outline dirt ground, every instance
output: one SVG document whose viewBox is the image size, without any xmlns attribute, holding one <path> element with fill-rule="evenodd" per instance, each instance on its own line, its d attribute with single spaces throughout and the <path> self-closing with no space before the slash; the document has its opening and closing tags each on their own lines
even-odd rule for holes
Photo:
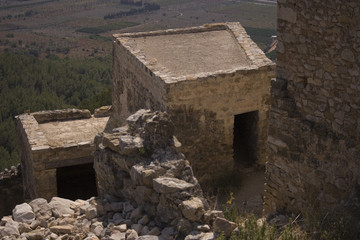
<svg viewBox="0 0 360 240">
<path fill-rule="evenodd" d="M 254 168 L 245 168 L 240 170 L 241 178 L 241 183 L 239 187 L 235 187 L 225 188 L 219 189 L 217 193 L 217 198 L 215 197 L 211 198 L 212 207 L 216 209 L 223 210 L 223 207 L 235 206 L 238 210 L 238 216 L 243 217 L 243 216 L 254 215 L 259 218 L 262 217 L 262 206 L 263 202 L 264 182 L 264 169 L 259 169 L 252 167 Z M 231 199 L 231 193 L 233 193 L 233 199 L 231 204 L 226 203 Z"/>
</svg>

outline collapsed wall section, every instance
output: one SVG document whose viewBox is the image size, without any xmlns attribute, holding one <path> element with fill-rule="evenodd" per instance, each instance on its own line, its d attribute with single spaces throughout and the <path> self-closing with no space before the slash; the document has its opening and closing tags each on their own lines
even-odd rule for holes
<svg viewBox="0 0 360 240">
<path fill-rule="evenodd" d="M 356 1 L 337 1 L 283 0 L 278 2 L 278 27 L 277 78 L 272 85 L 272 102 L 270 114 L 269 143 L 269 161 L 266 172 L 265 201 L 264 211 L 286 210 L 296 212 L 317 209 L 332 209 L 344 206 L 354 213 L 360 207 L 353 208 L 360 196 L 360 169 L 359 165 L 360 147 L 360 104 L 360 56 L 359 18 L 360 3 Z"/>
<path fill-rule="evenodd" d="M 190 164 L 178 150 L 181 145 L 173 135 L 175 127 L 166 113 L 147 110 L 139 110 L 127 119 L 127 125 L 114 129 L 110 132 L 104 132 L 96 136 L 95 141 L 96 147 L 94 165 L 96 172 L 100 197 L 104 199 L 117 199 L 129 201 L 136 209 L 140 216 L 145 215 L 160 228 L 169 227 L 175 228 L 178 238 L 184 239 L 186 235 L 194 230 L 199 234 L 198 226 L 204 223 L 208 223 L 213 231 L 224 231 L 227 236 L 235 229 L 236 224 L 225 220 L 222 211 L 211 211 L 198 182 L 194 176 Z"/>
</svg>

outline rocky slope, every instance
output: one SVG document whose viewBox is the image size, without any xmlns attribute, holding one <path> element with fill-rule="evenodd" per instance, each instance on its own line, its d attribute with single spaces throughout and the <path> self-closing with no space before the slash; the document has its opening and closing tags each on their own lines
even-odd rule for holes
<svg viewBox="0 0 360 240">
<path fill-rule="evenodd" d="M 221 229 L 225 231 L 230 228 L 233 229 L 233 223 L 229 222 L 222 218 L 224 214 L 220 211 L 209 211 L 206 215 L 203 222 L 194 223 L 187 227 L 193 230 L 186 236 L 182 236 L 180 230 L 182 226 L 161 226 L 142 211 L 140 207 L 135 208 L 130 202 L 124 201 L 119 201 L 110 198 L 103 200 L 93 198 L 86 200 L 80 200 L 72 201 L 64 198 L 54 197 L 49 203 L 45 199 L 39 198 L 34 200 L 29 203 L 24 203 L 16 206 L 13 210 L 13 215 L 2 217 L 0 225 L 0 239 L 18 239 L 27 240 L 46 239 L 57 240 L 78 239 L 95 240 L 99 239 L 106 240 L 128 240 L 185 239 L 189 240 L 194 239 L 216 239 L 216 233 L 212 232 L 211 228 Z M 215 217 L 217 220 L 213 221 Z"/>
</svg>

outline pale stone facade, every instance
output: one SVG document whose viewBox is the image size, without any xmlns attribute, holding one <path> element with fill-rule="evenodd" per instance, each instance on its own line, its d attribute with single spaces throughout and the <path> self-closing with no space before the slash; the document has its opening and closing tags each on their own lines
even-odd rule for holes
<svg viewBox="0 0 360 240">
<path fill-rule="evenodd" d="M 114 35 L 113 100 L 113 112 L 108 125 L 108 130 L 123 125 L 128 116 L 142 108 L 146 109 L 166 111 L 175 125 L 175 135 L 182 144 L 182 151 L 190 161 L 196 176 L 202 182 L 209 179 L 214 179 L 234 168 L 234 132 L 236 128 L 236 116 L 246 113 L 250 113 L 243 122 L 237 123 L 241 133 L 253 128 L 253 133 L 246 136 L 252 144 L 247 149 L 256 163 L 265 164 L 265 155 L 268 118 L 270 80 L 274 75 L 274 65 L 253 42 L 239 23 L 226 23 L 206 25 L 199 27 L 142 33 L 124 34 Z"/>
<path fill-rule="evenodd" d="M 353 206 L 359 198 L 360 180 L 360 168 L 359 164 L 360 152 L 360 42 L 360 1 L 351 1 L 278 0 L 278 39 L 277 64 L 277 78 L 272 85 L 272 95 L 273 99 L 270 114 L 269 143 L 269 163 L 267 167 L 265 193 L 265 212 L 269 212 L 283 209 L 294 212 L 336 208 L 341 207 L 349 208 L 351 212 L 359 214 L 359 206 L 354 210 Z"/>
<path fill-rule="evenodd" d="M 94 147 L 93 140 L 96 134 L 104 130 L 108 117 L 93 117 L 88 110 L 80 110 L 71 109 L 67 110 L 61 110 L 37 112 L 29 114 L 23 114 L 16 117 L 16 124 L 21 160 L 25 197 L 32 199 L 38 197 L 42 197 L 48 199 L 58 195 L 57 182 L 57 169 L 64 167 L 84 164 L 93 162 L 93 155 Z"/>
</svg>

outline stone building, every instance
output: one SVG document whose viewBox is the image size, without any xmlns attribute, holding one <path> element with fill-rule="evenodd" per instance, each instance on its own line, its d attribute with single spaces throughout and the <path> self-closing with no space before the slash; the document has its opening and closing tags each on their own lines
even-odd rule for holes
<svg viewBox="0 0 360 240">
<path fill-rule="evenodd" d="M 278 28 L 277 77 L 272 86 L 272 102 L 270 114 L 269 141 L 269 162 L 266 175 L 267 181 L 265 188 L 265 212 L 283 209 L 294 212 L 345 207 L 359 214 L 359 207 L 352 209 L 360 195 L 360 168 L 359 164 L 360 154 L 360 41 L 360 5 L 360 1 L 278 0 Z"/>
<path fill-rule="evenodd" d="M 113 114 L 109 119 L 108 129 L 124 125 L 127 117 L 140 109 L 146 109 L 166 111 L 175 125 L 175 135 L 182 144 L 182 151 L 191 162 L 195 175 L 203 184 L 205 180 L 214 179 L 233 169 L 235 163 L 250 165 L 256 163 L 264 165 L 267 136 L 270 80 L 274 75 L 275 66 L 253 42 L 239 23 L 225 23 L 223 24 L 211 24 L 198 27 L 141 33 L 122 34 L 114 35 L 113 96 Z"/>
<path fill-rule="evenodd" d="M 60 196 L 73 199 L 80 198 L 87 198 L 96 195 L 96 190 L 95 173 L 93 169 L 93 152 L 95 149 L 93 142 L 95 135 L 104 130 L 108 117 L 93 117 L 88 110 L 80 110 L 70 109 L 68 110 L 59 110 L 38 112 L 16 116 L 16 127 L 21 158 L 21 163 L 25 198 L 33 199 L 38 197 L 42 197 L 48 200 L 55 196 Z"/>
</svg>

